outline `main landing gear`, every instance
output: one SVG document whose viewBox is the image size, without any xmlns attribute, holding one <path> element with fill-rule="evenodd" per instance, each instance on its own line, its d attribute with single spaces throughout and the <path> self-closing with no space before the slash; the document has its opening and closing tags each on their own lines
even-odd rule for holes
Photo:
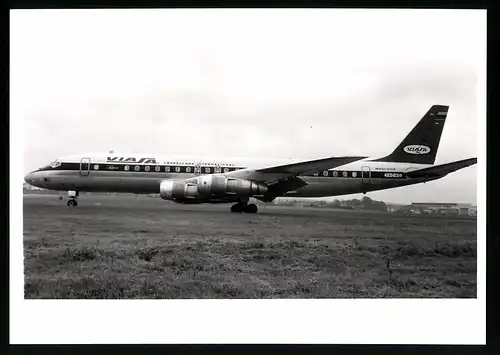
<svg viewBox="0 0 500 355">
<path fill-rule="evenodd" d="M 250 213 L 256 213 L 258 210 L 257 206 L 254 204 L 248 204 L 248 202 L 244 203 L 245 202 L 239 202 L 231 206 L 231 212 L 234 213 L 243 213 L 241 212 Z"/>
<path fill-rule="evenodd" d="M 68 195 L 69 199 L 67 203 L 68 206 L 71 207 L 75 207 L 78 205 L 77 200 L 79 194 L 78 191 L 68 191 Z"/>
</svg>

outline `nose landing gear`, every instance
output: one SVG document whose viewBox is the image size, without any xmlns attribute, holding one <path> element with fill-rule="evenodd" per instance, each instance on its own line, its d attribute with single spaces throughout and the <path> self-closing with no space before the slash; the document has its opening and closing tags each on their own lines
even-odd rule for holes
<svg viewBox="0 0 500 355">
<path fill-rule="evenodd" d="M 79 195 L 78 191 L 70 191 L 72 190 L 68 191 L 68 195 L 69 199 L 67 203 L 68 206 L 71 207 L 75 207 L 78 205 L 77 200 L 78 195 Z"/>
</svg>

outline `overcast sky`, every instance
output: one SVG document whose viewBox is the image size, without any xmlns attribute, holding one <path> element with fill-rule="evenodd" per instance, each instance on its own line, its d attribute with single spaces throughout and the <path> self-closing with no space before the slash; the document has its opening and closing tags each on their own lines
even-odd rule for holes
<svg viewBox="0 0 500 355">
<path fill-rule="evenodd" d="M 23 120 L 24 172 L 29 172 L 61 156 L 91 151 L 108 151 L 208 157 L 236 156 L 311 159 L 335 155 L 358 155 L 381 156 L 391 152 L 433 104 L 451 105 L 435 164 L 478 156 L 477 123 L 486 117 L 478 117 L 477 109 L 486 99 L 477 97 L 477 77 L 486 69 L 486 16 L 484 11 L 408 10 L 156 10 L 39 10 L 11 11 L 10 60 L 11 120 Z M 395 202 L 428 201 L 476 202 L 476 165 L 454 173 L 439 181 L 367 194 L 372 198 Z"/>
</svg>

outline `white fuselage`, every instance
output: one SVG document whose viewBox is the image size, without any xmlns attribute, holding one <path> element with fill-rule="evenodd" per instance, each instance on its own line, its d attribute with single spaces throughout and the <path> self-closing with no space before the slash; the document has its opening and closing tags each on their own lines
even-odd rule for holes
<svg viewBox="0 0 500 355">
<path fill-rule="evenodd" d="M 32 185 L 53 190 L 101 192 L 159 193 L 160 183 L 165 180 L 182 180 L 206 174 L 218 174 L 246 168 L 262 168 L 279 164 L 291 164 L 294 160 L 263 160 L 230 158 L 213 160 L 205 159 L 193 159 L 189 157 L 175 157 L 171 158 L 145 154 L 138 155 L 114 154 L 88 154 L 68 156 L 58 159 L 50 165 L 30 173 L 25 180 Z M 322 172 L 298 177 L 307 182 L 306 186 L 288 192 L 282 197 L 326 197 L 379 190 L 409 185 L 432 180 L 436 178 L 410 178 L 406 176 L 407 172 L 428 167 L 432 165 L 371 161 L 371 159 L 364 159 L 333 169 L 329 169 Z"/>
</svg>

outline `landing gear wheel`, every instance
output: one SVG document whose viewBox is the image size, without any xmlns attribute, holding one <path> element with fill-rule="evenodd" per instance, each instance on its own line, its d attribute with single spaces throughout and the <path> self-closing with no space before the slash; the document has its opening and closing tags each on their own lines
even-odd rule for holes
<svg viewBox="0 0 500 355">
<path fill-rule="evenodd" d="M 244 209 L 242 205 L 240 204 L 235 204 L 231 206 L 231 212 L 234 213 L 239 213 L 243 212 Z"/>
<path fill-rule="evenodd" d="M 256 213 L 258 209 L 256 205 L 254 204 L 248 204 L 245 208 L 244 212 L 245 211 L 247 213 Z"/>
<path fill-rule="evenodd" d="M 70 199 L 67 203 L 68 206 L 71 207 L 76 207 L 78 204 L 76 200 L 72 199 Z"/>
</svg>

